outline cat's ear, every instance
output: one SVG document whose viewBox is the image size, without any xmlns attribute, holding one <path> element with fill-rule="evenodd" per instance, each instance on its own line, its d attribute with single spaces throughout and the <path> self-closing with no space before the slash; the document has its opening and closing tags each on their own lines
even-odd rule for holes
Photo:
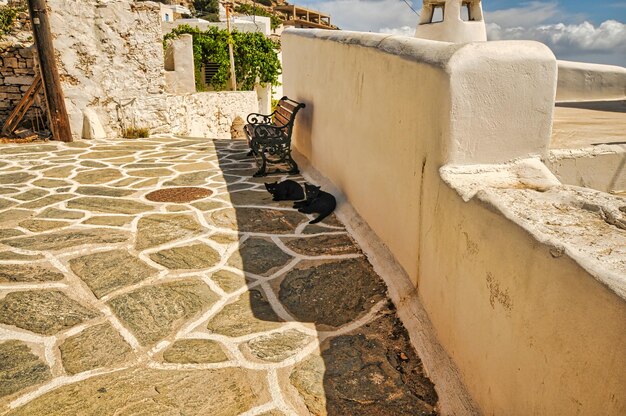
<svg viewBox="0 0 626 416">
<path fill-rule="evenodd" d="M 268 183 L 264 183 L 266 189 L 269 190 L 270 188 L 270 184 Z"/>
</svg>

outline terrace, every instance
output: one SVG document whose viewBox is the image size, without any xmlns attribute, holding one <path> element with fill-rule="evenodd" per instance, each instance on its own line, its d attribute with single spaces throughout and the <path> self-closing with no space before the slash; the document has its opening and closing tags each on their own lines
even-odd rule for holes
<svg viewBox="0 0 626 416">
<path fill-rule="evenodd" d="M 272 202 L 261 179 L 251 178 L 254 169 L 243 141 L 184 138 L 164 135 L 136 141 L 104 140 L 64 144 L 2 145 L 0 164 L 0 362 L 0 408 L 8 415 L 45 414 L 52 407 L 57 415 L 110 414 L 114 412 L 164 414 L 173 411 L 190 414 L 233 415 L 325 414 L 394 415 L 401 413 L 434 415 L 438 397 L 389 299 L 384 284 L 342 223 L 334 216 L 317 225 L 307 225 L 310 217 L 293 210 L 288 203 Z M 210 191 L 211 196 L 176 195 L 177 202 L 153 202 L 145 197 L 152 191 L 172 187 L 179 190 L 194 186 Z"/>
</svg>

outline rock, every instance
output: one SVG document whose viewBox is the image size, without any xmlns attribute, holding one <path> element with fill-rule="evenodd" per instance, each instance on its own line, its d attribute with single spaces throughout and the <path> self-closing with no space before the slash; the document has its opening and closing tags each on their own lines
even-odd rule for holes
<svg viewBox="0 0 626 416">
<path fill-rule="evenodd" d="M 220 201 L 210 200 L 206 200 L 208 201 L 203 201 L 192 203 L 191 205 L 196 208 L 202 211 L 208 211 L 219 208 L 224 208 L 226 204 Z"/>
<path fill-rule="evenodd" d="M 55 188 L 68 187 L 72 185 L 68 182 L 62 180 L 54 179 L 38 179 L 40 180 L 33 181 L 32 184 L 39 187 L 44 188 Z"/>
<path fill-rule="evenodd" d="M 386 290 L 384 283 L 374 271 L 371 265 L 363 258 L 331 262 L 326 262 L 319 264 L 305 264 L 287 273 L 284 279 L 280 284 L 279 299 L 291 313 L 301 321 L 338 327 L 356 319 L 367 311 L 377 302 L 384 299 Z"/>
<path fill-rule="evenodd" d="M 0 229 L 0 239 L 10 238 L 13 237 L 17 236 L 24 235 L 24 232 L 16 229 Z"/>
<path fill-rule="evenodd" d="M 43 171 L 43 174 L 47 177 L 52 178 L 56 178 L 65 179 L 72 175 L 75 168 L 72 164 L 69 166 L 64 166 L 52 168 L 47 170 Z"/>
<path fill-rule="evenodd" d="M 214 171 L 216 170 L 215 166 L 211 163 L 207 162 L 197 162 L 193 163 L 187 163 L 175 165 L 173 169 L 179 172 L 189 172 L 198 171 L 203 172 L 210 171 Z"/>
<path fill-rule="evenodd" d="M 106 134 L 101 122 L 95 110 L 87 108 L 83 110 L 83 119 L 82 138 L 87 140 L 94 139 L 102 139 L 106 138 Z"/>
<path fill-rule="evenodd" d="M 7 341 L 0 344 L 0 398 L 17 392 L 23 389 L 43 382 L 51 378 L 51 374 L 48 366 L 38 357 L 32 353 L 30 349 L 25 343 L 18 341 Z"/>
<path fill-rule="evenodd" d="M 282 321 L 274 311 L 264 295 L 258 290 L 253 289 L 241 295 L 236 302 L 227 305 L 215 316 L 208 322 L 207 329 L 215 333 L 232 337 L 237 337 L 253 333 L 272 330 L 280 327 Z"/>
<path fill-rule="evenodd" d="M 296 354 L 304 347 L 313 340 L 313 337 L 296 330 L 289 330 L 279 333 L 274 333 L 267 335 L 263 335 L 253 339 L 244 344 L 241 349 L 251 355 L 261 360 L 271 362 L 280 362 Z"/>
<path fill-rule="evenodd" d="M 125 250 L 113 250 L 111 251 L 101 252 L 71 259 L 69 263 L 71 270 L 85 282 L 96 296 L 100 298 L 114 291 L 140 282 L 157 274 L 159 271 L 151 267 L 146 264 L 138 258 L 130 254 Z"/>
<path fill-rule="evenodd" d="M 220 244 L 228 245 L 229 244 L 238 243 L 240 239 L 240 235 L 236 234 L 216 233 L 210 237 L 211 240 Z"/>
<path fill-rule="evenodd" d="M 347 234 L 330 234 L 304 238 L 289 238 L 283 239 L 285 245 L 295 252 L 303 255 L 310 256 L 359 254 L 360 250 Z"/>
<path fill-rule="evenodd" d="M 243 271 L 259 275 L 268 276 L 287 264 L 293 258 L 284 252 L 269 239 L 251 237 L 243 243 L 243 245 L 228 259 L 228 265 L 239 269 Z"/>
<path fill-rule="evenodd" d="M 83 224 L 103 226 L 107 226 L 122 227 L 130 222 L 135 218 L 131 216 L 94 216 L 82 222 Z"/>
<path fill-rule="evenodd" d="M 132 357 L 132 350 L 119 333 L 108 323 L 93 326 L 84 330 L 78 334 L 67 338 L 59 347 L 61 354 L 63 365 L 67 373 L 71 375 L 97 368 L 122 364 L 125 361 Z"/>
<path fill-rule="evenodd" d="M 16 326 L 43 335 L 53 335 L 60 331 L 68 329 L 85 321 L 96 317 L 98 313 L 94 310 L 85 307 L 66 296 L 63 292 L 57 291 L 43 290 L 45 291 L 25 291 L 8 293 L 0 302 L 0 323 Z"/>
<path fill-rule="evenodd" d="M 11 201 L 6 199 L 0 198 L 0 210 L 3 210 L 10 207 L 15 205 L 15 202 Z"/>
<path fill-rule="evenodd" d="M 290 382 L 297 390 L 304 401 L 307 408 L 311 415 L 320 416 L 332 415 L 334 414 L 326 411 L 326 394 L 324 388 L 325 363 L 323 358 L 317 355 L 313 355 L 307 359 L 297 364 L 294 368 L 289 378 Z"/>
<path fill-rule="evenodd" d="M 64 276 L 60 271 L 50 266 L 45 266 L 26 264 L 0 264 L 0 282 L 33 282 L 56 281 L 62 280 Z M 27 259 L 32 256 L 26 256 Z"/>
<path fill-rule="evenodd" d="M 149 256 L 151 260 L 171 270 L 192 269 L 204 269 L 213 267 L 220 261 L 221 257 L 217 251 L 205 244 L 195 244 L 186 246 L 176 247 L 154 253 Z"/>
<path fill-rule="evenodd" d="M 240 414 L 271 400 L 264 372 L 232 368 L 200 371 L 162 370 L 140 368 L 134 368 L 102 375 L 58 388 L 37 398 L 23 406 L 8 412 L 6 416 L 49 415 L 52 408 L 56 416 L 95 415 L 101 416 L 128 415 L 203 415 L 225 416 Z"/>
<path fill-rule="evenodd" d="M 21 204 L 19 208 L 33 209 L 37 209 L 56 204 L 60 202 L 64 201 L 73 197 L 73 195 L 69 194 L 53 194 L 33 201 Z"/>
<path fill-rule="evenodd" d="M 95 196 L 119 197 L 123 197 L 131 195 L 136 192 L 132 190 L 111 188 L 102 186 L 79 186 L 76 191 L 76 193 L 84 195 Z"/>
<path fill-rule="evenodd" d="M 91 244 L 108 244 L 122 242 L 128 240 L 129 234 L 108 229 L 92 229 L 94 230 L 64 231 L 33 236 L 13 238 L 9 240 L 3 240 L 4 244 L 17 248 L 39 251 L 59 250 L 61 249 Z"/>
<path fill-rule="evenodd" d="M 11 260 L 24 261 L 33 261 L 45 258 L 43 255 L 27 255 L 14 252 L 10 251 L 2 251 L 0 254 L 0 260 L 7 261 Z"/>
<path fill-rule="evenodd" d="M 78 219 L 83 218 L 85 214 L 79 211 L 72 211 L 64 210 L 53 208 L 48 208 L 45 210 L 36 217 L 40 218 L 61 219 Z"/>
<path fill-rule="evenodd" d="M 44 197 L 44 196 L 48 195 L 49 192 L 45 190 L 39 189 L 31 189 L 29 190 L 21 193 L 17 195 L 13 196 L 13 198 L 23 201 L 29 201 Z"/>
<path fill-rule="evenodd" d="M 36 178 L 36 176 L 28 173 L 22 172 L 15 172 L 17 173 L 0 174 L 0 185 L 13 184 L 22 184 Z M 7 149 L 3 149 L 3 154 L 6 154 Z"/>
<path fill-rule="evenodd" d="M 297 226 L 302 222 L 308 219 L 303 215 L 295 211 L 275 210 L 271 209 L 245 208 L 231 209 L 227 208 L 212 212 L 207 215 L 208 219 L 217 227 L 235 230 L 242 232 L 250 232 L 274 234 L 289 234 L 294 233 Z"/>
<path fill-rule="evenodd" d="M 423 415 L 433 416 L 437 414 L 435 408 L 438 399 L 433 385 L 425 375 L 420 361 L 408 340 L 408 335 L 395 315 L 389 313 L 353 333 L 331 339 L 329 346 L 323 350 L 322 357 L 313 357 L 297 365 L 290 376 L 291 383 L 300 393 L 311 413 L 316 414 L 344 414 L 370 416 Z M 326 400 L 325 409 L 319 407 Z M 404 353 L 405 359 L 401 358 Z"/>
<path fill-rule="evenodd" d="M 133 333 L 142 345 L 147 346 L 157 342 L 182 326 L 186 321 L 207 308 L 217 300 L 217 296 L 202 282 L 195 280 L 181 280 L 172 282 L 140 288 L 129 293 L 123 294 L 111 299 L 108 303 L 118 317 Z"/>
<path fill-rule="evenodd" d="M 228 356 L 225 354 L 221 344 L 215 341 L 199 339 L 185 339 L 177 341 L 166 350 L 163 355 L 164 361 L 169 363 L 190 364 L 198 364 L 224 362 L 228 360 Z"/>
<path fill-rule="evenodd" d="M 33 232 L 42 232 L 64 227 L 72 225 L 71 223 L 63 221 L 59 221 L 39 220 L 34 219 L 32 220 L 27 220 L 19 222 L 19 226 Z"/>
<path fill-rule="evenodd" d="M 78 182 L 82 184 L 102 184 L 110 182 L 122 178 L 122 174 L 116 169 L 108 168 L 103 169 L 96 169 L 78 173 L 73 179 Z M 88 155 L 92 156 L 95 152 L 93 152 Z"/>
<path fill-rule="evenodd" d="M 233 187 L 238 184 L 228 186 L 229 193 L 220 195 L 220 198 L 230 203 L 235 206 L 253 205 L 257 206 L 280 205 L 290 207 L 293 205 L 293 201 L 284 201 L 276 202 L 272 200 L 273 196 L 267 191 L 257 191 L 253 190 L 233 192 L 234 191 Z M 252 185 L 246 184 L 248 187 Z"/>
<path fill-rule="evenodd" d="M 204 228 L 197 222 L 193 216 L 181 214 L 155 214 L 142 217 L 139 221 L 135 249 L 142 250 L 153 247 L 172 241 L 179 239 L 188 238 L 201 234 Z"/>
<path fill-rule="evenodd" d="M 171 170 L 164 168 L 155 168 L 153 169 L 144 169 L 134 170 L 128 173 L 131 176 L 141 177 L 154 178 L 158 178 L 167 177 L 173 175 L 173 173 Z"/>
<path fill-rule="evenodd" d="M 249 280 L 245 277 L 226 270 L 219 270 L 211 275 L 211 279 L 223 290 L 228 293 L 231 293 L 244 286 Z"/>
<path fill-rule="evenodd" d="M 164 186 L 192 186 L 205 185 L 207 182 L 207 178 L 215 172 L 205 171 L 195 172 L 186 174 L 182 174 L 171 180 L 164 183 Z"/>
<path fill-rule="evenodd" d="M 94 197 L 79 197 L 68 202 L 67 204 L 68 208 L 78 209 L 96 212 L 119 214 L 136 214 L 152 210 L 152 206 L 134 200 L 118 198 Z"/>
</svg>

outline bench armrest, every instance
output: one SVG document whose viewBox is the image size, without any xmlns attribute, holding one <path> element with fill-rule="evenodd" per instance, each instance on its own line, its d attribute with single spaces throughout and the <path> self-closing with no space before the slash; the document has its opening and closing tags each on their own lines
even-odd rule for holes
<svg viewBox="0 0 626 416">
<path fill-rule="evenodd" d="M 248 124 L 268 124 L 272 122 L 272 117 L 273 113 L 269 115 L 267 115 L 256 113 L 252 113 L 247 116 L 247 120 Z"/>
<path fill-rule="evenodd" d="M 278 127 L 274 125 L 268 124 L 256 124 L 252 126 L 251 133 L 251 140 L 259 144 L 268 144 L 269 142 L 278 140 L 283 141 L 287 138 L 286 127 Z"/>
</svg>

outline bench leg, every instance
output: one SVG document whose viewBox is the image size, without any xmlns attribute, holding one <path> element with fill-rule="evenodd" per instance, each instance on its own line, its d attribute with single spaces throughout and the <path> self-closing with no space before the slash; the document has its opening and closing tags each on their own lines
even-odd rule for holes
<svg viewBox="0 0 626 416">
<path fill-rule="evenodd" d="M 261 157 L 262 161 L 261 167 L 259 169 L 253 176 L 254 177 L 263 177 L 267 175 L 266 166 L 267 168 L 267 164 L 265 151 L 262 147 L 258 153 Z"/>
<path fill-rule="evenodd" d="M 286 156 L 286 161 L 290 169 L 287 173 L 291 175 L 295 175 L 299 173 L 300 173 L 297 163 L 294 161 L 291 155 L 291 150 L 289 149 Z"/>
</svg>

